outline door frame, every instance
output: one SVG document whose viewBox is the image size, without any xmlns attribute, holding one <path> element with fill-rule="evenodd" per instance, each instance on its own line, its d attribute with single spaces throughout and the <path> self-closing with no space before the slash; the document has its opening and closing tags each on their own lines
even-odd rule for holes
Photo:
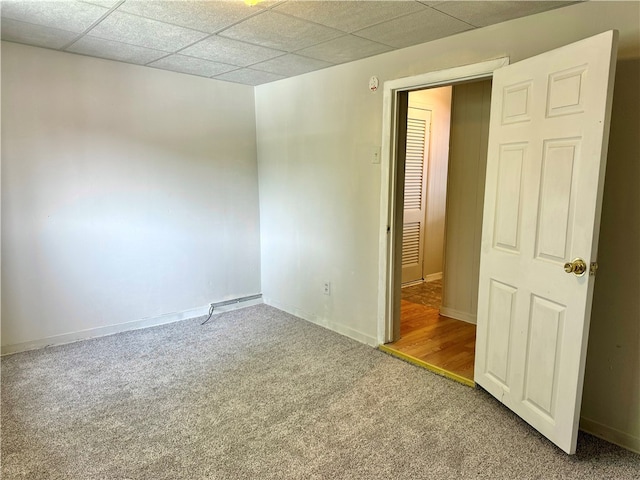
<svg viewBox="0 0 640 480">
<path fill-rule="evenodd" d="M 380 344 L 392 342 L 399 337 L 400 324 L 399 317 L 400 305 L 399 298 L 401 279 L 402 211 L 399 206 L 403 206 L 402 191 L 399 191 L 398 149 L 400 110 L 399 95 L 410 91 L 454 84 L 474 80 L 492 78 L 494 70 L 509 64 L 509 57 L 502 57 L 497 59 L 430 72 L 384 82 L 383 93 L 383 115 L 381 153 L 381 176 L 379 252 L 378 305 L 377 339 Z"/>
</svg>

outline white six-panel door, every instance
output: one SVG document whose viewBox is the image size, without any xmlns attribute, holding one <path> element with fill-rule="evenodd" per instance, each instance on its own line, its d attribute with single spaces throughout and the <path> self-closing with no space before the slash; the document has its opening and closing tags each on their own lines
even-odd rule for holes
<svg viewBox="0 0 640 480">
<path fill-rule="evenodd" d="M 575 453 L 594 278 L 587 268 L 596 257 L 618 32 L 610 31 L 494 71 L 481 253 L 475 373 L 475 381 L 566 452 Z M 583 258 L 588 271 L 582 276 L 565 272 L 565 264 Z"/>
<path fill-rule="evenodd" d="M 423 279 L 424 244 L 425 232 L 427 170 L 430 140 L 431 120 L 431 111 L 426 109 L 408 107 L 405 170 L 404 207 L 402 257 L 402 284 Z"/>
</svg>

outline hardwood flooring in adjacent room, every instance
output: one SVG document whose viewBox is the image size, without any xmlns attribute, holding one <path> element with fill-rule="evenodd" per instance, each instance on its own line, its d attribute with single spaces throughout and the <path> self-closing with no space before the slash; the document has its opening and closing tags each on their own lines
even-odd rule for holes
<svg viewBox="0 0 640 480">
<path fill-rule="evenodd" d="M 432 282 L 428 283 L 404 288 L 401 303 L 401 338 L 395 342 L 385 345 L 387 351 L 409 360 L 416 359 L 427 364 L 426 367 L 467 384 L 473 384 L 476 327 L 472 324 L 439 315 L 441 283 Z"/>
</svg>

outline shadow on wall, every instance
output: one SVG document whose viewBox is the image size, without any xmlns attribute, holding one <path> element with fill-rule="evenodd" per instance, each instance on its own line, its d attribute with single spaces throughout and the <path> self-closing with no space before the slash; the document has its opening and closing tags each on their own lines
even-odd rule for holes
<svg viewBox="0 0 640 480">
<path fill-rule="evenodd" d="M 640 436 L 640 337 L 640 142 L 638 135 L 640 129 L 640 59 L 618 61 L 617 67 L 604 195 L 598 260 L 599 266 L 595 288 L 586 369 L 582 416 L 616 429 L 636 437 Z"/>
</svg>

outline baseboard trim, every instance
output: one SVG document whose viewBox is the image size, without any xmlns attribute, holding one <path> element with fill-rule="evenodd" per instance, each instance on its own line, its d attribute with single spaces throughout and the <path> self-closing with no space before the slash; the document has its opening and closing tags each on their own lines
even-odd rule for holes
<svg viewBox="0 0 640 480">
<path fill-rule="evenodd" d="M 1 351 L 2 356 L 51 346 L 55 346 L 114 334 L 128 331 L 157 326 L 207 315 L 211 304 L 178 312 L 175 312 L 128 322 L 58 335 L 32 341 L 2 346 Z M 216 307 L 213 313 L 214 315 L 263 303 L 261 298 L 259 298 L 224 306 Z"/>
<path fill-rule="evenodd" d="M 264 303 L 309 322 L 317 325 L 357 341 L 373 347 L 377 347 L 379 343 L 377 338 L 352 328 L 341 323 L 318 317 L 318 316 L 295 307 L 277 302 L 268 298 L 264 298 Z"/>
<path fill-rule="evenodd" d="M 443 273 L 441 272 L 437 272 L 439 273 L 435 273 L 427 275 L 424 279 L 425 282 L 430 282 L 438 280 L 441 280 L 443 277 Z"/>
<path fill-rule="evenodd" d="M 585 417 L 580 417 L 580 429 L 590 434 L 614 444 L 631 451 L 640 454 L 640 437 L 634 436 Z"/>
<path fill-rule="evenodd" d="M 443 316 L 466 322 L 475 325 L 477 322 L 476 315 L 442 306 L 440 308 L 440 314 Z"/>
<path fill-rule="evenodd" d="M 404 283 L 401 286 L 401 288 L 409 287 L 438 280 L 442 279 L 444 277 L 443 276 L 442 272 L 432 274 L 428 275 L 423 279 L 421 279 Z"/>
</svg>

